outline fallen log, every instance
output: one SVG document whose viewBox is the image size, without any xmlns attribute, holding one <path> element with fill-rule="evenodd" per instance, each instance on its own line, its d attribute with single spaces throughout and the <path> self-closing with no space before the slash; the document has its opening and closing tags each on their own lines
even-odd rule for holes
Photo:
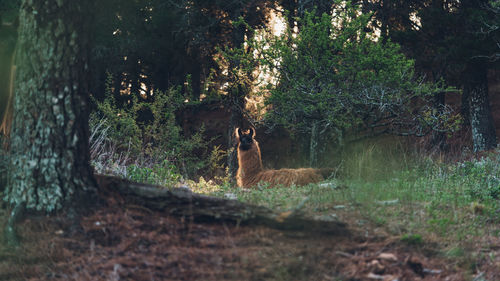
<svg viewBox="0 0 500 281">
<path fill-rule="evenodd" d="M 98 175 L 96 177 L 100 191 L 105 196 L 113 196 L 117 194 L 123 198 L 126 203 L 139 205 L 157 211 L 167 212 L 173 215 L 193 218 L 198 221 L 223 221 L 248 225 L 259 225 L 282 230 L 290 230 L 325 233 L 333 235 L 348 236 L 349 232 L 345 223 L 329 219 L 308 217 L 297 211 L 278 212 L 265 207 L 246 204 L 235 200 L 208 196 L 194 193 L 188 187 L 165 187 L 147 184 L 131 182 L 117 177 Z"/>
</svg>

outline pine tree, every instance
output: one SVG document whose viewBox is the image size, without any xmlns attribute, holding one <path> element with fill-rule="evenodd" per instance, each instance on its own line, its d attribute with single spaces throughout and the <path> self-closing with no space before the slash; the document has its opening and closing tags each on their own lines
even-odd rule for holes
<svg viewBox="0 0 500 281">
<path fill-rule="evenodd" d="M 22 2 L 19 17 L 20 21 L 16 63 L 17 68 L 13 109 L 13 119 L 10 137 L 10 155 L 9 180 L 6 192 L 6 200 L 16 206 L 24 205 L 26 208 L 49 212 L 59 210 L 63 207 L 83 203 L 96 191 L 96 184 L 89 161 L 88 134 L 88 85 L 90 69 L 88 58 L 89 43 L 88 28 L 91 1 L 49 0 L 27 0 Z"/>
</svg>

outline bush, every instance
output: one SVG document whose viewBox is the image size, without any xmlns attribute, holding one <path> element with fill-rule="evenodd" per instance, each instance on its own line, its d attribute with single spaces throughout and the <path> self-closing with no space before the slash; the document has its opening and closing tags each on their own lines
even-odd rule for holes
<svg viewBox="0 0 500 281">
<path fill-rule="evenodd" d="M 492 201 L 500 198 L 500 155 L 496 153 L 489 156 L 462 162 L 448 164 L 440 162 L 436 162 L 428 159 L 421 164 L 419 168 L 418 176 L 416 180 L 419 184 L 426 187 L 427 191 L 432 194 L 437 195 L 436 200 L 441 197 L 445 200 L 459 197 L 463 204 L 470 204 L 476 201 Z"/>
<path fill-rule="evenodd" d="M 335 9 L 333 15 L 324 13 L 319 17 L 316 12 L 305 12 L 303 18 L 297 18 L 299 29 L 289 25 L 283 34 L 277 36 L 271 33 L 266 33 L 252 40 L 243 48 L 223 51 L 222 57 L 236 67 L 230 70 L 236 78 L 241 77 L 258 69 L 273 77 L 274 83 L 257 83 L 256 88 L 264 98 L 267 111 L 261 117 L 270 128 L 279 125 L 283 126 L 293 132 L 308 136 L 302 140 L 308 140 L 310 165 L 316 166 L 322 143 L 326 140 L 330 143 L 344 144 L 346 136 L 355 136 L 359 133 L 377 135 L 386 133 L 423 136 L 433 131 L 452 131 L 458 128 L 461 118 L 449 107 L 436 108 L 421 105 L 432 104 L 434 93 L 448 91 L 440 83 L 433 84 L 425 83 L 422 78 L 415 74 L 414 62 L 403 54 L 399 45 L 385 38 L 377 38 L 371 28 L 373 19 L 371 14 L 361 12 L 361 7 L 348 1 L 334 1 Z"/>
<path fill-rule="evenodd" d="M 482 200 L 499 199 L 500 193 L 500 163 L 499 165 L 500 156 L 494 157 L 485 157 L 478 160 L 465 162 L 457 164 L 453 172 L 453 176 L 457 179 L 462 180 L 464 185 L 465 185 L 467 194 L 471 196 L 472 199 Z"/>
<path fill-rule="evenodd" d="M 248 47 L 256 51 L 234 50 L 224 52 L 225 58 L 238 64 L 241 73 L 250 73 L 253 68 L 258 67 L 274 76 L 277 82 L 268 84 L 261 91 L 265 96 L 266 105 L 271 108 L 265 117 L 272 124 L 279 124 L 295 130 L 314 133 L 310 130 L 328 131 L 337 137 L 349 129 L 361 127 L 375 128 L 383 124 L 390 132 L 420 134 L 433 128 L 442 128 L 449 120 L 443 116 L 436 117 L 437 112 L 425 109 L 426 117 L 415 116 L 415 99 L 424 99 L 443 89 L 423 82 L 414 72 L 414 61 L 406 57 L 401 51 L 399 45 L 383 38 L 377 39 L 373 32 L 369 31 L 372 19 L 370 14 L 361 14 L 360 7 L 348 1 L 336 1 L 335 15 L 324 14 L 318 17 L 315 12 L 306 12 L 303 18 L 297 19 L 299 26 L 298 33 L 290 25 L 281 36 L 265 34 L 260 38 L 248 41 Z"/>
<path fill-rule="evenodd" d="M 193 176 L 201 169 L 206 168 L 208 164 L 206 160 L 207 148 L 203 136 L 204 128 L 189 137 L 184 136 L 181 129 L 176 122 L 175 112 L 184 106 L 184 100 L 179 90 L 173 88 L 164 92 L 158 91 L 154 93 L 153 102 L 135 98 L 129 106 L 121 107 L 117 106 L 113 95 L 109 87 L 104 101 L 93 100 L 97 109 L 91 113 L 89 125 L 91 133 L 90 140 L 92 162 L 97 172 L 119 175 L 138 181 L 144 181 L 152 183 L 169 182 L 175 179 L 179 179 L 178 175 L 182 173 L 185 177 Z M 111 86 L 111 77 L 107 81 Z M 167 177 L 162 180 L 158 177 Z"/>
<path fill-rule="evenodd" d="M 177 169 L 173 164 L 167 161 L 163 161 L 162 163 L 153 165 L 153 168 L 145 167 L 141 167 L 134 164 L 127 167 L 127 178 L 133 181 L 166 186 L 174 185 L 179 182 L 182 178 Z"/>
</svg>

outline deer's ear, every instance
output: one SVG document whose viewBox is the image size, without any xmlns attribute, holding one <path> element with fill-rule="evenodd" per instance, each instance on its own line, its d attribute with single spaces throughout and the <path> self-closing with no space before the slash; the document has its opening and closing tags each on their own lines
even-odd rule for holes
<svg viewBox="0 0 500 281">
<path fill-rule="evenodd" d="M 235 134 L 238 139 L 241 137 L 242 133 L 241 128 L 236 128 L 235 130 Z"/>
<path fill-rule="evenodd" d="M 252 138 L 255 137 L 255 129 L 251 127 L 250 129 L 249 127 L 249 134 Z"/>
</svg>

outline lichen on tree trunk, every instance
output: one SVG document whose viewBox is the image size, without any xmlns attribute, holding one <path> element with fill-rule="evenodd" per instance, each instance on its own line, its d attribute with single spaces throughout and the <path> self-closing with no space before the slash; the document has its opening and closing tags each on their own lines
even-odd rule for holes
<svg viewBox="0 0 500 281">
<path fill-rule="evenodd" d="M 312 123 L 310 140 L 309 151 L 309 160 L 310 167 L 317 167 L 318 163 L 318 152 L 319 136 L 320 138 L 319 131 L 319 127 L 318 123 L 320 123 L 316 120 Z"/>
<path fill-rule="evenodd" d="M 495 148 L 497 143 L 496 134 L 489 101 L 488 88 L 487 71 L 486 66 L 478 63 L 469 65 L 464 87 L 464 94 L 468 99 L 468 112 L 472 135 L 474 151 L 482 151 Z"/>
<path fill-rule="evenodd" d="M 24 0 L 21 5 L 19 35 L 17 54 L 17 68 L 13 109 L 14 114 L 10 138 L 10 150 L 11 158 L 9 180 L 6 192 L 6 199 L 14 205 L 25 204 L 27 208 L 46 211 L 53 211 L 95 192 L 96 185 L 89 162 L 88 133 L 88 74 L 90 70 L 88 63 L 88 35 L 87 21 L 90 1 L 50 0 Z"/>
</svg>

